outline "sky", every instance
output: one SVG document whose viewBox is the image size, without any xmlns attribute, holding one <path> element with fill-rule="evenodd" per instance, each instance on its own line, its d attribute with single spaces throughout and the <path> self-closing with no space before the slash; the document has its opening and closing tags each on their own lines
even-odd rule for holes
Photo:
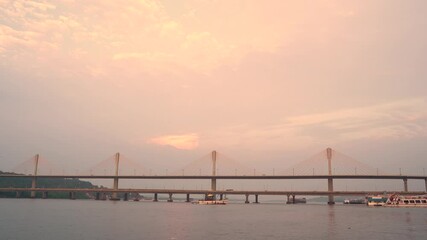
<svg viewBox="0 0 427 240">
<path fill-rule="evenodd" d="M 215 150 L 245 165 L 264 170 L 285 169 L 329 147 L 374 167 L 395 172 L 401 167 L 405 172 L 419 174 L 427 165 L 427 2 L 423 0 L 320 0 L 316 1 L 284 0 L 259 1 L 255 0 L 124 0 L 120 1 L 36 0 L 0 0 L 0 169 L 10 170 L 38 153 L 49 161 L 68 169 L 86 169 L 112 156 L 118 152 L 154 171 L 177 169 Z"/>
</svg>

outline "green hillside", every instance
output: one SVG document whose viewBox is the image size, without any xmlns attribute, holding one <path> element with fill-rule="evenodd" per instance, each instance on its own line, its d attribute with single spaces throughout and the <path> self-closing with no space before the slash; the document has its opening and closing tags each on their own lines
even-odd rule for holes
<svg viewBox="0 0 427 240">
<path fill-rule="evenodd" d="M 82 181 L 78 179 L 64 178 L 38 178 L 37 181 L 37 187 L 42 188 L 100 188 L 87 181 Z M 7 177 L 5 178 L 0 178 L 0 188 L 16 187 L 17 188 L 31 188 L 32 178 L 25 178 Z M 69 196 L 67 192 L 49 192 L 49 198 L 68 198 Z M 16 198 L 16 192 L 0 192 L 0 198 Z M 90 197 L 84 193 L 76 193 L 76 198 L 81 199 L 87 199 Z M 30 198 L 30 192 L 22 192 L 21 195 L 22 198 Z M 19 174 L 0 171 L 0 175 L 9 174 L 19 175 Z M 38 192 L 36 196 L 37 198 L 41 198 L 42 194 L 41 192 Z"/>
</svg>

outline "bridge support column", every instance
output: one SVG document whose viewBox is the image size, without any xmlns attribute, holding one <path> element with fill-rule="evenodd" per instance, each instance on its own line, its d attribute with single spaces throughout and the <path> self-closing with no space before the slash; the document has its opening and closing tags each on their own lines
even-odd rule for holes
<svg viewBox="0 0 427 240">
<path fill-rule="evenodd" d="M 224 194 L 220 194 L 220 200 L 223 200 L 224 198 Z"/>
<path fill-rule="evenodd" d="M 254 203 L 258 204 L 259 203 L 258 198 L 258 194 L 256 194 L 255 197 L 255 202 Z"/>
<path fill-rule="evenodd" d="M 287 195 L 287 199 L 286 203 L 289 204 L 290 204 L 290 195 Z"/>
<path fill-rule="evenodd" d="M 295 204 L 295 195 L 292 195 L 292 204 Z"/>
<path fill-rule="evenodd" d="M 158 193 L 154 193 L 154 197 L 153 202 L 158 202 Z"/>
<path fill-rule="evenodd" d="M 47 191 L 42 193 L 42 197 L 43 199 L 47 199 L 48 197 L 48 192 Z"/>
<path fill-rule="evenodd" d="M 95 194 L 95 200 L 100 200 L 100 194 L 101 193 L 97 192 Z"/>
<path fill-rule="evenodd" d="M 248 204 L 249 202 L 249 194 L 246 194 L 245 197 L 246 197 L 245 204 Z"/>
<path fill-rule="evenodd" d="M 190 202 L 190 194 L 186 194 L 186 202 Z"/>
<path fill-rule="evenodd" d="M 171 193 L 169 193 L 169 200 L 168 198 L 167 202 L 173 202 L 173 194 Z"/>
<path fill-rule="evenodd" d="M 69 199 L 74 200 L 76 199 L 75 194 L 75 192 L 69 192 Z"/>
<path fill-rule="evenodd" d="M 332 178 L 328 178 L 328 190 L 329 192 L 333 192 L 333 180 Z M 334 200 L 334 196 L 331 194 L 329 194 L 328 197 L 328 204 L 331 205 L 335 204 Z"/>
<path fill-rule="evenodd" d="M 21 192 L 17 191 L 16 194 L 16 198 L 20 198 L 21 196 Z"/>
<path fill-rule="evenodd" d="M 333 153 L 331 148 L 327 148 L 326 151 L 327 158 L 328 162 L 328 175 L 331 176 L 332 174 L 332 155 Z M 328 190 L 329 192 L 333 192 L 333 181 L 332 177 L 329 177 L 328 180 Z M 328 204 L 330 205 L 335 204 L 334 200 L 334 196 L 331 194 L 329 194 L 328 197 Z"/>
<path fill-rule="evenodd" d="M 34 173 L 33 177 L 34 176 L 32 180 L 32 187 L 33 189 L 36 188 L 37 179 L 38 167 L 39 158 L 39 154 L 36 154 L 35 157 L 35 164 Z M 36 196 L 36 191 L 31 191 L 30 196 L 31 198 L 35 198 Z"/>
<path fill-rule="evenodd" d="M 408 179 L 406 178 L 403 179 L 404 185 L 404 192 L 408 192 Z"/>
<path fill-rule="evenodd" d="M 123 196 L 123 201 L 128 201 L 129 195 L 129 193 L 124 193 Z"/>
<path fill-rule="evenodd" d="M 118 185 L 119 181 L 118 177 L 119 171 L 119 167 L 120 153 L 116 153 L 115 158 L 115 175 L 116 177 L 114 178 L 113 187 L 114 190 L 118 190 Z M 113 192 L 112 195 L 111 200 L 119 200 L 117 192 Z"/>
<path fill-rule="evenodd" d="M 212 191 L 216 191 L 217 187 L 216 180 L 217 179 L 213 177 L 216 176 L 216 151 L 212 151 L 212 174 L 211 185 L 211 189 Z"/>
</svg>

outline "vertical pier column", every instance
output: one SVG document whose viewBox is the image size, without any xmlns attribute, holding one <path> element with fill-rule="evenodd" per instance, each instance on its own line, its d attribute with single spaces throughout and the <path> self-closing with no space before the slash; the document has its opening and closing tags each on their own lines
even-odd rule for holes
<svg viewBox="0 0 427 240">
<path fill-rule="evenodd" d="M 290 195 L 287 195 L 287 199 L 286 203 L 289 204 L 290 204 Z"/>
<path fill-rule="evenodd" d="M 224 198 L 224 194 L 220 194 L 220 200 L 223 200 Z"/>
<path fill-rule="evenodd" d="M 35 157 L 35 164 L 34 173 L 33 177 L 34 176 L 32 180 L 32 188 L 36 188 L 37 179 L 38 167 L 39 158 L 39 154 L 36 154 Z M 36 192 L 35 191 L 31 191 L 30 197 L 33 198 L 37 197 L 36 196 Z"/>
<path fill-rule="evenodd" d="M 212 152 L 212 174 L 211 185 L 211 189 L 212 191 L 216 191 L 217 187 L 216 182 L 216 178 L 214 178 L 216 175 L 216 156 L 217 154 L 215 150 L 213 151 Z"/>
<path fill-rule="evenodd" d="M 245 197 L 246 197 L 245 204 L 248 204 L 249 202 L 249 194 L 246 194 Z"/>
<path fill-rule="evenodd" d="M 186 202 L 190 202 L 190 194 L 186 194 Z"/>
<path fill-rule="evenodd" d="M 76 199 L 75 192 L 69 192 L 69 199 L 74 200 Z"/>
<path fill-rule="evenodd" d="M 258 204 L 259 203 L 258 198 L 258 194 L 256 194 L 255 197 L 255 202 L 254 203 Z"/>
<path fill-rule="evenodd" d="M 169 199 L 166 201 L 170 202 L 173 202 L 173 194 L 171 193 L 169 193 Z"/>
<path fill-rule="evenodd" d="M 128 201 L 129 195 L 129 193 L 124 193 L 123 196 L 123 201 Z"/>
<path fill-rule="evenodd" d="M 119 165 L 120 153 L 116 153 L 115 158 L 115 176 L 114 180 L 113 187 L 114 190 L 118 190 L 118 185 L 119 181 L 118 177 L 119 169 Z M 117 192 L 114 192 L 113 191 L 111 200 L 119 200 Z"/>
<path fill-rule="evenodd" d="M 331 148 L 327 148 L 326 150 L 328 162 L 328 175 L 331 176 L 332 174 L 332 162 L 331 164 L 332 156 L 332 150 Z M 333 179 L 334 178 L 330 177 L 328 179 L 328 192 L 333 192 Z M 328 197 L 328 204 L 333 205 L 331 204 L 335 204 L 334 199 L 334 198 L 333 194 L 329 194 Z"/>
<path fill-rule="evenodd" d="M 48 197 L 48 192 L 46 191 L 42 193 L 42 197 L 43 199 L 47 199 Z"/>
<path fill-rule="evenodd" d="M 154 193 L 154 197 L 153 201 L 156 202 L 158 202 L 158 193 Z"/>
<path fill-rule="evenodd" d="M 408 192 L 408 179 L 406 178 L 403 179 L 404 185 L 404 192 Z"/>
<path fill-rule="evenodd" d="M 292 204 L 295 204 L 295 195 L 292 195 Z"/>
<path fill-rule="evenodd" d="M 20 198 L 21 196 L 21 192 L 17 191 L 16 194 L 16 198 Z"/>
<path fill-rule="evenodd" d="M 101 193 L 97 192 L 95 194 L 95 200 L 100 200 L 100 194 Z"/>
</svg>

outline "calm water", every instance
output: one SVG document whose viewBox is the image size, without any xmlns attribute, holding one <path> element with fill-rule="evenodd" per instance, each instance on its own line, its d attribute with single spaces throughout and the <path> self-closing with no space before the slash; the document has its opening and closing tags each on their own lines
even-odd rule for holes
<svg viewBox="0 0 427 240">
<path fill-rule="evenodd" d="M 147 202 L 120 202 L 85 200 L 0 199 L 0 239 L 31 239 L 35 240 L 48 239 L 100 239 L 104 240 L 115 239 L 183 239 L 187 240 L 214 239 L 367 239 L 427 239 L 427 209 L 407 209 L 369 208 L 363 205 L 337 205 L 333 206 L 321 205 L 249 204 L 231 204 L 224 206 L 204 206 L 185 203 Z"/>
</svg>

